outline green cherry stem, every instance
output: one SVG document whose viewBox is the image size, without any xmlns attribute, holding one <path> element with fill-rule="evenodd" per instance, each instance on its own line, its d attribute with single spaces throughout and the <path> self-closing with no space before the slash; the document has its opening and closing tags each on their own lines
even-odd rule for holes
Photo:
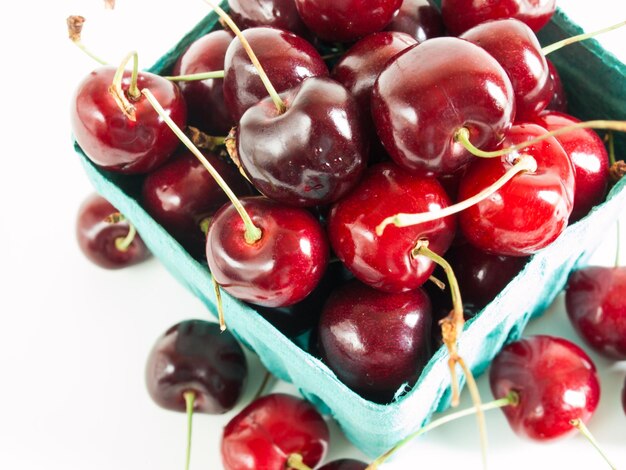
<svg viewBox="0 0 626 470">
<path fill-rule="evenodd" d="M 176 82 L 183 81 L 185 82 L 190 81 L 196 81 L 210 79 L 219 79 L 224 78 L 224 70 L 218 71 L 213 71 L 197 73 L 184 75 L 174 76 L 164 76 L 165 79 Z"/>
<path fill-rule="evenodd" d="M 617 470 L 617 467 L 610 461 L 608 457 L 603 451 L 594 437 L 582 420 L 578 419 L 574 419 L 570 421 L 570 424 L 578 430 L 592 445 L 602 457 L 611 469 L 612 470 Z"/>
<path fill-rule="evenodd" d="M 279 114 L 283 114 L 286 110 L 286 106 L 269 79 L 252 48 L 249 43 L 243 35 L 241 31 L 225 11 L 211 0 L 204 0 L 220 17 L 229 27 L 241 42 L 242 46 L 248 55 L 259 75 Z"/>
<path fill-rule="evenodd" d="M 226 325 L 225 321 L 222 301 L 221 294 L 221 289 L 219 284 L 212 275 L 212 282 L 216 299 L 216 303 L 218 312 L 218 317 L 220 328 L 221 333 L 226 330 Z"/>
<path fill-rule="evenodd" d="M 191 449 L 192 423 L 193 413 L 196 395 L 194 391 L 186 391 L 183 395 L 185 402 L 186 406 L 187 422 L 187 436 L 186 459 L 185 470 L 189 470 L 190 463 Z"/>
<path fill-rule="evenodd" d="M 605 28 L 591 32 L 581 34 L 567 38 L 542 48 L 542 53 L 547 56 L 549 54 L 559 49 L 568 45 L 588 39 L 596 36 L 619 28 L 626 25 L 626 21 L 621 21 L 621 22 Z"/>
<path fill-rule="evenodd" d="M 108 65 L 108 63 L 99 57 L 94 54 L 82 43 L 81 34 L 85 19 L 83 16 L 77 15 L 70 15 L 66 20 L 68 30 L 68 34 L 71 41 L 80 49 L 90 57 L 102 65 Z"/>
<path fill-rule="evenodd" d="M 136 121 L 136 111 L 134 106 L 129 100 L 137 101 L 142 95 L 137 86 L 138 70 L 138 54 L 134 51 L 127 55 L 117 69 L 111 84 L 108 90 L 120 108 L 127 118 L 134 122 Z M 130 84 L 126 94 L 122 88 L 122 80 L 124 75 L 126 64 L 133 58 L 133 66 Z"/>
<path fill-rule="evenodd" d="M 613 132 L 608 132 L 607 136 L 608 144 L 609 165 L 611 166 L 615 165 L 616 161 L 615 152 L 614 135 Z"/>
<path fill-rule="evenodd" d="M 247 244 L 253 244 L 261 239 L 262 233 L 260 229 L 254 225 L 249 215 L 239 200 L 216 170 L 185 134 L 167 114 L 151 92 L 147 89 L 143 89 L 141 92 L 165 122 L 178 137 L 182 142 L 198 159 L 216 181 L 220 187 L 226 194 L 243 220 L 245 227 L 244 237 Z"/>
<path fill-rule="evenodd" d="M 392 448 L 374 460 L 365 470 L 375 470 L 393 454 L 415 438 L 441 426 L 459 419 L 476 413 L 476 407 L 471 407 L 441 417 L 424 426 L 400 441 Z M 480 408 L 483 412 L 508 406 L 516 406 L 518 403 L 518 395 L 512 392 L 505 397 L 488 403 L 482 404 Z"/>
<path fill-rule="evenodd" d="M 398 227 L 405 227 L 437 220 L 460 212 L 486 199 L 501 188 L 516 175 L 522 173 L 534 173 L 537 169 L 537 161 L 530 155 L 522 154 L 513 165 L 498 180 L 475 195 L 465 200 L 458 203 L 439 210 L 413 214 L 407 213 L 398 213 L 383 220 L 376 228 L 377 235 L 381 236 L 388 225 L 394 225 Z"/>
<path fill-rule="evenodd" d="M 295 453 L 288 456 L 287 464 L 287 468 L 295 470 L 313 470 L 303 462 L 303 457 L 299 454 Z"/>
<path fill-rule="evenodd" d="M 129 231 L 125 237 L 119 237 L 115 239 L 115 245 L 116 249 L 122 252 L 125 252 L 129 249 L 137 234 L 136 228 L 126 219 L 124 215 L 118 212 L 116 212 L 111 214 L 104 219 L 105 223 L 114 224 L 127 221 L 129 226 Z"/>
</svg>

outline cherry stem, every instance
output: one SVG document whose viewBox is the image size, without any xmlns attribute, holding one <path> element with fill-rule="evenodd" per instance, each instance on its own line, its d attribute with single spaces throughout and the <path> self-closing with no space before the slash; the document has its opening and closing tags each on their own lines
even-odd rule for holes
<svg viewBox="0 0 626 470">
<path fill-rule="evenodd" d="M 263 393 L 272 375 L 268 370 L 266 370 L 264 376 L 264 377 L 259 387 L 252 400 L 251 401 L 253 402 L 257 400 Z"/>
<path fill-rule="evenodd" d="M 383 220 L 376 228 L 377 235 L 381 236 L 388 225 L 394 225 L 398 227 L 405 227 L 437 220 L 460 212 L 486 199 L 501 188 L 517 174 L 525 172 L 534 173 L 537 169 L 537 162 L 531 155 L 521 154 L 512 167 L 507 170 L 501 177 L 492 184 L 473 196 L 463 201 L 440 210 L 414 214 L 406 213 L 398 213 Z"/>
<path fill-rule="evenodd" d="M 141 94 L 137 86 L 138 66 L 138 56 L 136 52 L 130 52 L 124 59 L 116 71 L 111 85 L 108 90 L 122 111 L 127 117 L 129 119 L 134 122 L 136 121 L 136 111 L 134 106 L 129 100 L 122 88 L 122 81 L 126 65 L 131 58 L 133 59 L 133 66 L 130 84 L 128 90 L 128 96 L 133 100 L 138 100 Z"/>
<path fill-rule="evenodd" d="M 602 457 L 612 470 L 617 470 L 617 467 L 610 461 L 608 457 L 603 451 L 600 447 L 598 443 L 591 433 L 582 420 L 577 418 L 578 419 L 573 419 L 569 422 L 573 427 L 577 428 L 580 433 L 589 441 Z"/>
<path fill-rule="evenodd" d="M 524 149 L 524 148 L 540 142 L 550 137 L 555 137 L 559 135 L 567 133 L 577 129 L 594 129 L 613 130 L 626 132 L 626 121 L 593 120 L 593 121 L 582 122 L 560 128 L 542 135 L 542 136 L 532 139 L 510 147 L 494 151 L 484 151 L 474 146 L 469 140 L 470 134 L 468 128 L 460 128 L 454 135 L 455 141 L 461 144 L 471 153 L 475 156 L 485 158 L 491 158 L 498 157 Z"/>
<path fill-rule="evenodd" d="M 127 221 L 129 226 L 129 231 L 125 237 L 119 237 L 115 239 L 115 245 L 116 249 L 122 252 L 125 252 L 129 249 L 137 234 L 136 228 L 129 222 L 127 220 L 124 215 L 118 212 L 114 212 L 108 216 L 104 219 L 105 223 L 114 224 Z"/>
<path fill-rule="evenodd" d="M 447 423 L 452 422 L 464 417 L 470 416 L 476 413 L 476 407 L 471 407 L 441 417 L 433 421 L 422 427 L 415 432 L 410 434 L 399 442 L 392 448 L 374 460 L 365 470 L 377 470 L 379 466 L 398 450 L 415 438 L 420 436 Z M 481 412 L 502 408 L 508 406 L 516 406 L 519 401 L 518 394 L 512 391 L 506 397 L 495 400 L 491 402 L 480 405 Z"/>
<path fill-rule="evenodd" d="M 614 137 L 613 132 L 609 132 L 607 135 L 608 143 L 609 165 L 612 166 L 616 164 Z"/>
<path fill-rule="evenodd" d="M 205 236 L 207 235 L 209 227 L 211 223 L 212 219 L 212 217 L 206 217 L 200 221 L 199 226 L 200 229 Z"/>
<path fill-rule="evenodd" d="M 188 149 L 194 154 L 215 180 L 220 187 L 226 194 L 243 220 L 245 227 L 244 235 L 246 243 L 253 244 L 261 239 L 262 231 L 254 225 L 249 215 L 237 197 L 228 186 L 227 184 L 210 163 L 185 134 L 168 115 L 154 96 L 148 89 L 143 89 L 141 92 L 164 121 L 171 129 Z"/>
<path fill-rule="evenodd" d="M 196 395 L 194 391 L 186 391 L 183 395 L 185 402 L 186 406 L 187 422 L 187 438 L 186 459 L 185 470 L 189 470 L 191 450 L 192 422 L 193 413 Z"/>
<path fill-rule="evenodd" d="M 313 470 L 303 462 L 303 457 L 299 454 L 295 453 L 288 456 L 287 464 L 287 468 L 295 470 Z"/>
<path fill-rule="evenodd" d="M 613 25 L 596 31 L 581 34 L 567 38 L 542 48 L 542 53 L 546 56 L 551 53 L 565 46 L 588 39 L 596 36 L 619 28 L 626 25 L 626 20 L 621 22 Z"/>
<path fill-rule="evenodd" d="M 479 431 L 483 468 L 487 470 L 487 456 L 488 442 L 486 421 L 484 413 L 481 407 L 482 406 L 480 394 L 474 377 L 470 369 L 462 358 L 458 357 L 457 362 L 465 374 L 466 379 L 466 383 L 476 411 L 476 415 Z"/>
<path fill-rule="evenodd" d="M 68 32 L 70 40 L 80 49 L 90 57 L 102 65 L 108 65 L 106 61 L 103 60 L 94 54 L 82 43 L 81 36 L 82 29 L 85 21 L 85 18 L 79 15 L 73 15 L 66 18 L 66 23 L 68 28 Z"/>
<path fill-rule="evenodd" d="M 168 80 L 176 82 L 181 81 L 196 81 L 210 79 L 217 79 L 224 78 L 224 70 L 218 71 L 213 71 L 198 73 L 184 75 L 172 76 L 168 76 L 162 77 Z"/>
<path fill-rule="evenodd" d="M 192 126 L 187 126 L 185 133 L 190 139 L 194 145 L 200 149 L 206 149 L 210 151 L 213 151 L 219 146 L 225 145 L 227 137 L 225 136 L 211 136 Z"/>
<path fill-rule="evenodd" d="M 241 31 L 225 11 L 211 0 L 205 0 L 206 3 L 214 9 L 214 10 L 229 27 L 241 42 L 243 47 L 257 71 L 264 85 L 276 107 L 279 114 L 283 114 L 286 110 L 286 106 L 267 76 L 257 57 L 246 38 L 243 35 Z"/>
<path fill-rule="evenodd" d="M 216 300 L 220 330 L 222 332 L 226 330 L 226 326 L 225 322 L 222 302 L 221 295 L 221 291 L 219 283 L 212 276 L 212 281 L 214 289 Z"/>
<path fill-rule="evenodd" d="M 434 276 L 430 276 L 429 279 L 432 283 L 436 285 L 440 290 L 444 291 L 446 287 L 446 285 L 445 283 Z"/>
</svg>

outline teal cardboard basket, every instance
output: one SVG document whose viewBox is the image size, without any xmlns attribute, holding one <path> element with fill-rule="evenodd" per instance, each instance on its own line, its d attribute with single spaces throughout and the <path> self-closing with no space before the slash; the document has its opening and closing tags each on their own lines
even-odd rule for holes
<svg viewBox="0 0 626 470">
<path fill-rule="evenodd" d="M 250 307 L 227 295 L 223 295 L 226 323 L 244 344 L 256 352 L 266 367 L 278 378 L 295 384 L 301 392 L 323 412 L 333 415 L 351 442 L 371 456 L 378 455 L 429 420 L 432 413 L 445 409 L 449 404 L 450 377 L 446 362 L 447 354 L 444 349 L 438 350 L 424 369 L 416 385 L 407 383 L 406 391 L 390 404 L 382 405 L 365 400 L 341 383 L 330 369 L 282 334 Z M 531 258 L 523 271 L 478 315 L 467 324 L 459 343 L 460 352 L 476 375 L 482 373 L 504 344 L 519 337 L 530 318 L 543 312 L 564 286 L 571 270 L 586 258 L 617 218 L 626 200 L 626 178 L 612 189 L 605 202 L 596 208 L 584 219 L 568 228 L 556 242 Z M 623 84 L 626 67 L 592 40 L 557 51 L 552 58 L 559 69 L 567 90 L 571 113 L 584 119 L 626 119 L 626 89 Z M 205 264 L 195 260 L 157 223 L 142 209 L 137 196 L 138 180 L 105 172 L 93 166 L 76 145 L 86 172 L 97 190 L 132 221 L 151 250 L 178 280 L 215 312 L 215 299 L 210 274 Z M 220 26 L 214 14 L 209 14 L 149 71 L 157 73 L 168 71 L 178 57 L 193 40 Z M 546 44 L 581 32 L 562 12 L 558 12 L 541 34 L 542 43 Z M 623 136 L 616 136 L 618 155 L 625 155 L 626 142 Z"/>
</svg>

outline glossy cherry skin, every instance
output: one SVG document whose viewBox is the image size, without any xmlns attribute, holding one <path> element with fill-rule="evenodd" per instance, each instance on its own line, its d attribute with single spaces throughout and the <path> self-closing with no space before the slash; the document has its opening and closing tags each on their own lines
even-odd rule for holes
<svg viewBox="0 0 626 470">
<path fill-rule="evenodd" d="M 403 32 L 410 35 L 420 43 L 432 38 L 445 35 L 445 30 L 440 12 L 434 4 L 429 0 L 404 0 L 399 10 L 394 16 L 391 22 L 386 28 L 387 31 Z"/>
<path fill-rule="evenodd" d="M 270 81 L 278 93 L 284 92 L 298 85 L 308 77 L 319 76 L 328 76 L 328 69 L 320 55 L 310 43 L 289 31 L 266 27 L 246 29 L 243 34 L 256 54 Z M 231 115 L 236 121 L 240 120 L 246 110 L 268 96 L 268 93 L 240 42 L 237 38 L 232 42 L 226 53 L 224 65 L 224 98 Z"/>
<path fill-rule="evenodd" d="M 356 40 L 369 34 L 383 30 L 389 24 L 394 14 L 401 6 L 402 0 L 346 0 L 338 2 L 333 0 L 295 0 L 296 6 L 301 17 L 308 28 L 320 38 L 326 41 L 337 42 L 347 42 Z"/>
<path fill-rule="evenodd" d="M 303 209 L 287 207 L 261 197 L 240 199 L 254 224 L 262 231 L 262 238 L 253 244 L 245 242 L 243 221 L 231 203 L 227 204 L 218 211 L 213 218 L 207 235 L 207 259 L 211 273 L 222 288 L 240 300 L 268 307 L 282 307 L 291 305 L 302 300 L 316 287 L 325 271 L 329 255 L 327 238 L 320 224 L 310 213 Z"/>
<path fill-rule="evenodd" d="M 255 27 L 265 26 L 277 28 L 289 31 L 301 36 L 307 35 L 308 31 L 297 11 L 294 0 L 257 0 L 252 2 L 244 0 L 228 0 L 231 18 L 235 21 L 239 28 L 244 29 Z"/>
<path fill-rule="evenodd" d="M 357 184 L 366 166 L 368 143 L 354 98 L 342 85 L 328 78 L 309 78 L 300 85 L 280 95 L 288 109 L 280 115 L 269 97 L 249 109 L 241 119 L 236 134 L 239 161 L 248 178 L 261 193 L 274 200 L 290 205 L 303 207 L 329 204 L 338 200 Z"/>
<path fill-rule="evenodd" d="M 560 112 L 567 113 L 567 97 L 558 71 L 551 60 L 547 59 L 546 58 L 551 79 L 553 83 L 553 96 L 546 109 Z"/>
<path fill-rule="evenodd" d="M 365 470 L 369 464 L 358 460 L 352 459 L 341 459 L 333 461 L 327 463 L 317 470 Z"/>
<path fill-rule="evenodd" d="M 125 116 L 108 90 L 112 83 L 115 72 L 114 67 L 102 67 L 89 74 L 77 88 L 70 111 L 72 130 L 78 143 L 87 156 L 97 165 L 106 170 L 127 174 L 147 173 L 164 163 L 171 155 L 180 143 L 178 139 L 143 96 L 133 103 L 136 109 L 136 122 Z M 150 90 L 174 122 L 182 129 L 186 124 L 186 105 L 178 86 L 163 78 L 147 72 L 140 72 L 138 76 L 138 90 L 146 88 Z M 122 84 L 122 89 L 127 93 L 130 81 L 130 72 L 126 72 Z"/>
<path fill-rule="evenodd" d="M 512 85 L 505 71 L 492 56 L 478 46 L 457 38 L 434 38 L 404 52 L 391 61 L 380 74 L 374 86 L 372 97 L 372 112 L 379 137 L 392 159 L 405 169 L 442 174 L 455 172 L 474 158 L 465 148 L 455 141 L 454 134 L 464 126 L 471 132 L 470 140 L 479 148 L 490 148 L 497 145 L 504 137 L 504 133 L 511 127 L 515 109 Z"/>
<path fill-rule="evenodd" d="M 544 26 L 551 18 L 556 8 L 556 0 L 487 0 L 478 2 L 474 0 L 442 0 L 441 4 L 443 20 L 449 32 L 455 35 L 459 35 L 472 27 L 490 20 L 509 18 L 514 18 L 523 22 L 536 32 Z"/>
<path fill-rule="evenodd" d="M 206 249 L 206 236 L 201 227 L 202 222 L 211 216 L 228 201 L 228 198 L 212 177 L 195 156 L 187 150 L 173 157 L 168 163 L 147 175 L 142 185 L 142 203 L 147 212 L 171 234 L 194 257 L 203 257 Z M 238 197 L 252 194 L 250 188 L 234 165 L 229 164 L 219 157 L 207 151 L 202 151 L 204 155 Z"/>
<path fill-rule="evenodd" d="M 524 23 L 515 19 L 502 19 L 480 24 L 463 33 L 459 38 L 467 40 L 483 48 L 497 60 L 507 73 L 511 81 L 515 95 L 516 109 L 516 120 L 520 121 L 533 118 L 547 107 L 553 96 L 553 82 L 550 78 L 550 71 L 538 40 L 533 31 Z"/>
<path fill-rule="evenodd" d="M 577 418 L 587 423 L 592 416 L 598 404 L 600 396 L 600 384 L 595 365 L 584 351 L 576 345 L 564 339 L 548 336 L 534 336 L 508 344 L 497 356 L 492 363 L 489 377 L 491 389 L 495 398 L 505 397 L 511 390 L 519 395 L 519 404 L 515 406 L 508 406 L 502 409 L 511 427 L 517 434 L 531 439 L 544 441 L 560 437 L 576 431 L 569 421 Z"/>
<path fill-rule="evenodd" d="M 381 163 L 370 168 L 359 185 L 344 198 L 332 207 L 329 217 L 328 232 L 332 247 L 337 256 L 358 279 L 374 288 L 388 292 L 404 292 L 419 287 L 428 279 L 434 268 L 434 262 L 423 256 L 412 257 L 412 251 L 420 239 L 427 239 L 431 250 L 441 255 L 448 249 L 454 236 L 456 221 L 453 216 L 422 224 L 400 228 L 389 225 L 380 236 L 376 234 L 376 227 L 386 218 L 400 212 L 417 213 L 444 208 L 451 204 L 444 190 L 436 179 L 412 174 L 391 163 Z"/>
<path fill-rule="evenodd" d="M 223 79 L 206 79 L 208 80 L 185 81 L 178 82 L 188 107 L 188 123 L 212 135 L 227 135 L 230 130 L 237 122 L 231 117 L 224 101 L 223 86 Z M 173 75 L 183 75 L 223 70 L 226 51 L 233 38 L 232 34 L 224 30 L 210 32 L 193 42 L 178 60 L 172 72 Z"/>
<path fill-rule="evenodd" d="M 128 249 L 123 252 L 116 247 L 116 240 L 125 238 L 129 231 L 129 224 L 125 221 L 113 223 L 105 222 L 106 218 L 119 211 L 105 199 L 97 194 L 91 194 L 82 204 L 79 210 L 76 223 L 76 235 L 79 246 L 84 255 L 95 264 L 106 269 L 119 269 L 139 263 L 150 257 L 150 253 L 140 236 L 136 235 Z"/>
<path fill-rule="evenodd" d="M 487 198 L 460 213 L 459 220 L 462 233 L 470 243 L 487 252 L 510 256 L 528 256 L 552 243 L 565 230 L 573 206 L 575 182 L 573 167 L 566 153 L 555 138 L 550 137 L 541 142 L 525 148 L 518 153 L 533 156 L 538 166 L 537 172 L 517 174 L 500 189 Z M 468 168 L 459 188 L 459 199 L 464 200 L 476 194 L 502 176 L 514 163 L 515 157 L 511 154 L 502 157 L 477 159 Z M 502 144 L 505 148 L 545 134 L 545 129 L 533 124 L 513 126 Z"/>
<path fill-rule="evenodd" d="M 354 280 L 334 291 L 324 306 L 319 326 L 319 345 L 323 360 L 342 382 L 366 399 L 381 403 L 389 403 L 404 383 L 410 387 L 415 384 L 423 367 L 430 358 L 431 343 L 430 332 L 432 318 L 430 301 L 424 291 L 420 289 L 402 293 L 383 293 Z"/>
<path fill-rule="evenodd" d="M 577 129 L 555 137 L 570 158 L 575 170 L 576 189 L 574 201 L 574 206 L 570 219 L 570 223 L 577 221 L 586 215 L 596 205 L 602 202 L 606 195 L 609 179 L 609 157 L 604 144 L 598 135 L 592 129 Z M 549 131 L 553 131 L 580 122 L 580 120 L 566 114 L 552 111 L 546 111 L 532 121 Z"/>
<path fill-rule="evenodd" d="M 200 320 L 188 320 L 175 325 L 169 329 L 158 339 L 150 353 L 146 368 L 146 382 L 149 394 L 158 405 L 167 409 L 184 412 L 186 408 L 184 393 L 190 391 L 195 393 L 194 411 L 211 414 L 222 414 L 232 409 L 237 403 L 242 394 L 247 377 L 247 364 L 243 350 L 233 335 L 228 331 L 222 332 L 218 324 Z"/>
<path fill-rule="evenodd" d="M 611 359 L 622 360 L 626 359 L 626 294 L 626 267 L 607 267 L 594 266 L 584 268 L 572 274 L 568 282 L 565 299 L 567 314 L 575 329 L 585 342 L 595 351 Z"/>
<path fill-rule="evenodd" d="M 287 462 L 290 455 L 299 454 L 302 458 L 304 464 L 313 468 L 323 459 L 327 451 L 330 437 L 328 427 L 322 417 L 311 404 L 295 396 L 283 394 L 271 394 L 259 398 L 246 407 L 228 423 L 224 429 L 221 445 L 222 460 L 225 470 L 288 469 Z"/>
</svg>

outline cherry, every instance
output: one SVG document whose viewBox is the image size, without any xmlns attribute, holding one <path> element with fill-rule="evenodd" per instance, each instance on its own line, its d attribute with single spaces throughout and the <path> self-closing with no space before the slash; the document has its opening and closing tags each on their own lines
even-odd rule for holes
<svg viewBox="0 0 626 470">
<path fill-rule="evenodd" d="M 307 41 L 288 31 L 265 27 L 246 29 L 243 34 L 258 57 L 276 91 L 280 93 L 296 86 L 308 77 L 328 75 L 328 68 L 319 54 Z M 236 39 L 232 41 L 226 52 L 224 67 L 224 98 L 231 115 L 238 122 L 246 110 L 267 96 L 268 92 L 259 77 L 258 71 L 251 64 L 250 59 L 240 40 Z"/>
<path fill-rule="evenodd" d="M 497 60 L 507 73 L 511 81 L 515 95 L 516 109 L 516 117 L 518 121 L 532 118 L 547 107 L 553 97 L 553 82 L 550 78 L 550 71 L 538 40 L 533 31 L 524 23 L 515 19 L 502 19 L 487 22 L 476 26 L 463 33 L 460 38 L 471 42 L 483 48 Z"/>
<path fill-rule="evenodd" d="M 455 217 L 447 217 L 431 222 L 402 228 L 389 227 L 380 236 L 376 232 L 376 227 L 384 218 L 399 212 L 424 212 L 434 211 L 448 206 L 450 202 L 444 190 L 436 179 L 412 174 L 391 163 L 383 163 L 371 167 L 357 187 L 332 207 L 329 217 L 328 231 L 331 244 L 337 256 L 359 280 L 375 288 L 389 292 L 402 292 L 415 289 L 423 284 L 431 274 L 434 268 L 433 260 L 420 255 L 414 256 L 413 251 L 420 240 L 427 239 L 431 250 L 442 255 L 452 243 L 456 224 Z"/>
<path fill-rule="evenodd" d="M 259 398 L 246 407 L 229 422 L 224 429 L 221 445 L 222 461 L 226 470 L 291 469 L 290 460 L 300 461 L 311 468 L 315 467 L 323 458 L 329 445 L 329 429 L 322 417 L 311 404 L 295 396 L 283 394 L 271 394 Z"/>
<path fill-rule="evenodd" d="M 423 367 L 430 358 L 431 305 L 427 295 L 420 289 L 407 292 L 390 294 L 381 292 L 354 280 L 334 291 L 324 306 L 319 327 L 319 344 L 323 360 L 342 382 L 368 400 L 383 403 L 391 402 L 404 386 L 412 387 L 417 380 Z"/>
<path fill-rule="evenodd" d="M 252 242 L 246 240 L 244 222 L 232 204 L 225 205 L 213 217 L 207 236 L 206 254 L 211 273 L 221 287 L 235 297 L 244 301 L 268 307 L 284 307 L 301 301 L 316 287 L 325 271 L 329 254 L 328 243 L 319 222 L 308 212 L 302 209 L 286 207 L 267 199 L 259 198 L 243 198 L 241 202 L 254 224 L 261 232 L 260 239 Z"/>
<path fill-rule="evenodd" d="M 350 93 L 342 86 L 330 79 L 313 77 L 308 79 L 298 86 L 280 95 L 287 109 L 281 114 L 276 108 L 271 98 L 267 97 L 244 114 L 237 129 L 236 136 L 239 161 L 248 178 L 260 192 L 272 199 L 291 205 L 303 206 L 324 205 L 336 201 L 348 192 L 359 180 L 366 166 L 367 150 L 367 141 L 358 116 L 357 105 Z"/>
<path fill-rule="evenodd" d="M 553 83 L 552 87 L 554 92 L 551 100 L 546 109 L 567 113 L 567 97 L 559 74 L 553 62 L 546 58 L 550 75 L 550 78 Z"/>
<path fill-rule="evenodd" d="M 231 117 L 224 101 L 223 88 L 223 79 L 210 79 L 178 82 L 188 107 L 189 119 L 189 124 L 196 126 L 206 132 L 216 135 L 227 135 L 230 130 L 236 123 Z M 172 73 L 176 75 L 187 75 L 204 72 L 223 70 L 226 51 L 233 38 L 232 33 L 222 30 L 209 33 L 194 41 L 180 57 L 176 63 Z"/>
<path fill-rule="evenodd" d="M 429 0 L 403 0 L 402 4 L 398 12 L 394 16 L 391 22 L 386 28 L 387 31 L 405 32 L 414 38 L 420 43 L 432 38 L 445 35 L 445 30 L 440 12 L 434 4 Z"/>
<path fill-rule="evenodd" d="M 208 223 L 208 219 L 227 202 L 228 198 L 205 168 L 189 151 L 178 154 L 163 166 L 149 174 L 144 180 L 142 188 L 142 203 L 147 212 L 175 238 L 179 241 L 192 256 L 199 257 L 206 255 L 206 235 L 202 228 L 202 223 Z M 235 193 L 239 195 L 250 195 L 250 189 L 235 167 L 227 163 L 212 153 L 206 151 L 202 153 L 216 169 Z"/>
<path fill-rule="evenodd" d="M 233 409 L 241 396 L 247 376 L 247 365 L 243 350 L 231 333 L 221 331 L 219 325 L 201 320 L 188 320 L 172 326 L 158 339 L 149 355 L 146 368 L 146 382 L 149 394 L 158 405 L 169 410 L 186 411 L 185 392 L 194 393 L 194 410 L 210 414 L 221 414 Z"/>
<path fill-rule="evenodd" d="M 571 275 L 567 285 L 565 298 L 567 314 L 574 327 L 583 340 L 595 351 L 609 358 L 620 360 L 626 359 L 626 298 L 624 294 L 626 290 L 626 267 L 612 267 L 590 266 L 575 272 Z"/>
<path fill-rule="evenodd" d="M 327 463 L 317 470 L 364 470 L 368 467 L 367 463 L 358 460 L 352 459 L 341 459 L 333 461 Z"/>
<path fill-rule="evenodd" d="M 289 31 L 304 37 L 309 33 L 300 16 L 297 11 L 294 0 L 258 0 L 254 2 L 242 0 L 228 0 L 231 17 L 241 29 L 263 26 L 267 26 Z"/>
<path fill-rule="evenodd" d="M 517 405 L 503 408 L 504 413 L 511 427 L 517 434 L 537 440 L 547 440 L 560 437 L 576 430 L 569 421 L 579 419 L 584 423 L 588 422 L 597 407 L 600 396 L 600 384 L 595 365 L 583 350 L 574 344 L 564 339 L 548 336 L 534 336 L 508 344 L 497 356 L 492 363 L 489 377 L 491 389 L 496 398 L 504 397 L 512 391 L 516 393 L 519 401 Z"/>
<path fill-rule="evenodd" d="M 109 93 L 116 71 L 113 67 L 102 67 L 90 73 L 79 85 L 73 99 L 70 113 L 72 129 L 77 142 L 90 160 L 103 169 L 128 174 L 146 173 L 163 164 L 175 150 L 179 141 L 143 96 L 134 97 L 130 95 L 131 73 L 125 73 L 121 83 L 122 91 L 134 109 L 135 121 L 121 110 L 115 98 Z M 137 89 L 149 88 L 179 127 L 184 127 L 186 120 L 186 108 L 183 96 L 177 86 L 164 78 L 147 72 L 140 72 L 137 78 Z"/>
<path fill-rule="evenodd" d="M 505 71 L 491 55 L 478 46 L 458 38 L 434 38 L 412 48 L 393 59 L 380 74 L 374 86 L 372 97 L 372 112 L 379 137 L 393 160 L 405 169 L 439 173 L 453 173 L 474 158 L 464 147 L 455 140 L 455 134 L 462 128 L 468 128 L 473 144 L 481 148 L 495 146 L 502 140 L 506 131 L 511 127 L 514 116 L 514 105 L 512 85 Z"/>
<path fill-rule="evenodd" d="M 571 160 L 575 171 L 576 188 L 573 211 L 570 217 L 570 224 L 582 218 L 596 205 L 603 201 L 606 194 L 609 177 L 609 157 L 603 142 L 592 129 L 576 129 L 569 132 L 558 135 L 557 139 Z M 557 112 L 545 112 L 532 120 L 549 131 L 552 131 L 581 122 L 572 116 Z"/>
<path fill-rule="evenodd" d="M 116 208 L 105 199 L 96 194 L 91 194 L 82 204 L 78 213 L 76 225 L 76 236 L 80 249 L 88 259 L 100 267 L 108 269 L 119 269 L 139 263 L 148 258 L 150 253 L 142 240 L 138 235 L 134 235 L 134 228 L 121 216 Z"/>
<path fill-rule="evenodd" d="M 468 168 L 459 188 L 459 198 L 463 200 L 478 193 L 502 176 L 521 156 L 529 155 L 536 160 L 536 171 L 517 174 L 501 188 L 487 198 L 460 213 L 459 218 L 461 231 L 469 242 L 487 252 L 511 256 L 527 256 L 543 248 L 555 240 L 565 228 L 573 206 L 575 180 L 573 167 L 564 150 L 553 136 L 515 152 L 501 157 L 476 159 Z M 533 124 L 513 126 L 501 146 L 505 148 L 545 134 L 545 129 Z"/>
<path fill-rule="evenodd" d="M 535 32 L 542 28 L 551 18 L 556 8 L 556 0 L 488 0 L 480 2 L 473 0 L 442 0 L 441 4 L 443 20 L 449 32 L 455 35 L 459 35 L 470 28 L 486 21 L 505 18 L 515 18 L 525 23 Z"/>
<path fill-rule="evenodd" d="M 331 0 L 295 0 L 296 6 L 302 19 L 309 29 L 322 39 L 326 41 L 337 42 L 349 42 L 382 30 L 388 25 L 401 5 L 402 0 L 346 0 L 339 2 Z"/>
</svg>

